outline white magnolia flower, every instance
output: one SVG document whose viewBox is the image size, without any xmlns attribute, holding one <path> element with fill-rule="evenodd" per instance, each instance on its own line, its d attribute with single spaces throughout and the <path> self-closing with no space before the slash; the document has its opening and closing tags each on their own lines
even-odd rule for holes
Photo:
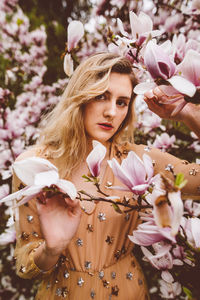
<svg viewBox="0 0 200 300">
<path fill-rule="evenodd" d="M 26 186 L 26 187 L 0 200 L 0 203 L 6 202 L 15 199 L 19 200 L 24 197 L 17 205 L 21 205 L 27 202 L 31 199 L 37 195 L 46 187 L 50 187 L 55 184 L 59 191 L 68 195 L 73 201 L 76 197 L 77 193 L 75 186 L 69 181 L 59 178 L 58 169 L 51 163 L 47 160 L 42 158 L 36 157 L 31 157 L 24 160 L 15 162 L 13 165 L 13 169 L 17 176 Z"/>
</svg>

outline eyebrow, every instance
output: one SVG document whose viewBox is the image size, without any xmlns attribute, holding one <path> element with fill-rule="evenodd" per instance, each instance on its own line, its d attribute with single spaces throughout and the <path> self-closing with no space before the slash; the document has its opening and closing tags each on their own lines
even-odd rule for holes
<svg viewBox="0 0 200 300">
<path fill-rule="evenodd" d="M 131 97 L 125 96 L 119 96 L 118 99 L 126 100 L 127 101 L 131 101 Z M 109 90 L 107 90 L 104 92 L 110 95 L 111 95 L 111 91 L 110 93 Z"/>
</svg>

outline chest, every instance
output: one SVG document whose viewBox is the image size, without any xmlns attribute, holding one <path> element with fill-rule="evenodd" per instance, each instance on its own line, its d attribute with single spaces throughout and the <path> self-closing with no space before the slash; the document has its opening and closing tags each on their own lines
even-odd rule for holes
<svg viewBox="0 0 200 300">
<path fill-rule="evenodd" d="M 90 177 L 90 173 L 87 165 L 85 162 L 81 164 L 79 168 L 72 173 L 71 180 L 74 184 L 76 187 L 77 191 L 79 191 L 83 190 L 88 193 L 94 196 L 98 196 L 100 195 L 97 190 L 97 188 L 94 183 L 92 177 Z M 101 166 L 100 173 L 98 177 L 100 188 L 104 189 L 104 185 L 105 178 L 104 178 L 106 171 L 109 167 L 106 160 L 104 160 L 101 164 Z M 84 179 L 84 175 L 92 179 L 89 182 L 85 177 Z"/>
</svg>

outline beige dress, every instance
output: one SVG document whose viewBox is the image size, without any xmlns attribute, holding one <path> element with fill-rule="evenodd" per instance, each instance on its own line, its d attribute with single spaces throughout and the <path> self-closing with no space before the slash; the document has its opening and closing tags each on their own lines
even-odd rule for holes
<svg viewBox="0 0 200 300">
<path fill-rule="evenodd" d="M 72 300 L 86 300 L 90 299 L 103 300 L 117 299 L 120 300 L 148 300 L 149 296 L 143 273 L 138 263 L 132 254 L 133 244 L 128 237 L 137 226 L 138 222 L 138 213 L 134 211 L 127 213 L 120 214 L 115 211 L 111 204 L 102 202 L 97 203 L 97 204 L 85 201 L 81 203 L 84 211 L 81 218 L 81 222 L 78 231 L 69 245 L 60 257 L 57 265 L 47 272 L 44 272 L 35 265 L 33 257 L 34 251 L 43 241 L 34 198 L 26 205 L 21 206 L 16 216 L 17 234 L 17 243 L 15 252 L 17 271 L 18 275 L 23 278 L 40 278 L 41 282 L 35 299 L 40 300 L 49 300 L 66 298 Z M 112 145 L 110 154 L 110 158 L 114 157 L 120 161 L 127 156 L 128 151 L 133 150 L 141 157 L 145 153 L 151 156 L 154 161 L 155 173 L 162 172 L 169 177 L 173 177 L 168 169 L 173 168 L 175 173 L 182 172 L 189 181 L 183 192 L 192 195 L 196 198 L 200 199 L 200 166 L 195 164 L 189 164 L 159 150 L 155 149 L 150 149 L 146 146 L 142 145 L 133 145 L 125 144 L 122 146 Z M 115 185 L 120 185 L 120 183 L 113 175 L 112 170 L 107 166 L 103 181 L 101 185 L 103 190 L 108 181 Z M 113 190 L 108 194 L 120 196 L 122 200 L 125 194 L 125 192 Z M 15 178 L 14 183 L 15 190 L 19 187 L 19 181 Z M 126 193 L 126 197 L 130 197 L 130 193 Z"/>
</svg>

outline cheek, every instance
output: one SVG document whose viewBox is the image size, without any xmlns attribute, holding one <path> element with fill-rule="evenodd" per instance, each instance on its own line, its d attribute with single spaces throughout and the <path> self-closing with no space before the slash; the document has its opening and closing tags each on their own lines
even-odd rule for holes
<svg viewBox="0 0 200 300">
<path fill-rule="evenodd" d="M 128 111 L 128 109 L 122 113 L 120 117 L 120 124 L 123 122 L 127 115 Z"/>
</svg>

